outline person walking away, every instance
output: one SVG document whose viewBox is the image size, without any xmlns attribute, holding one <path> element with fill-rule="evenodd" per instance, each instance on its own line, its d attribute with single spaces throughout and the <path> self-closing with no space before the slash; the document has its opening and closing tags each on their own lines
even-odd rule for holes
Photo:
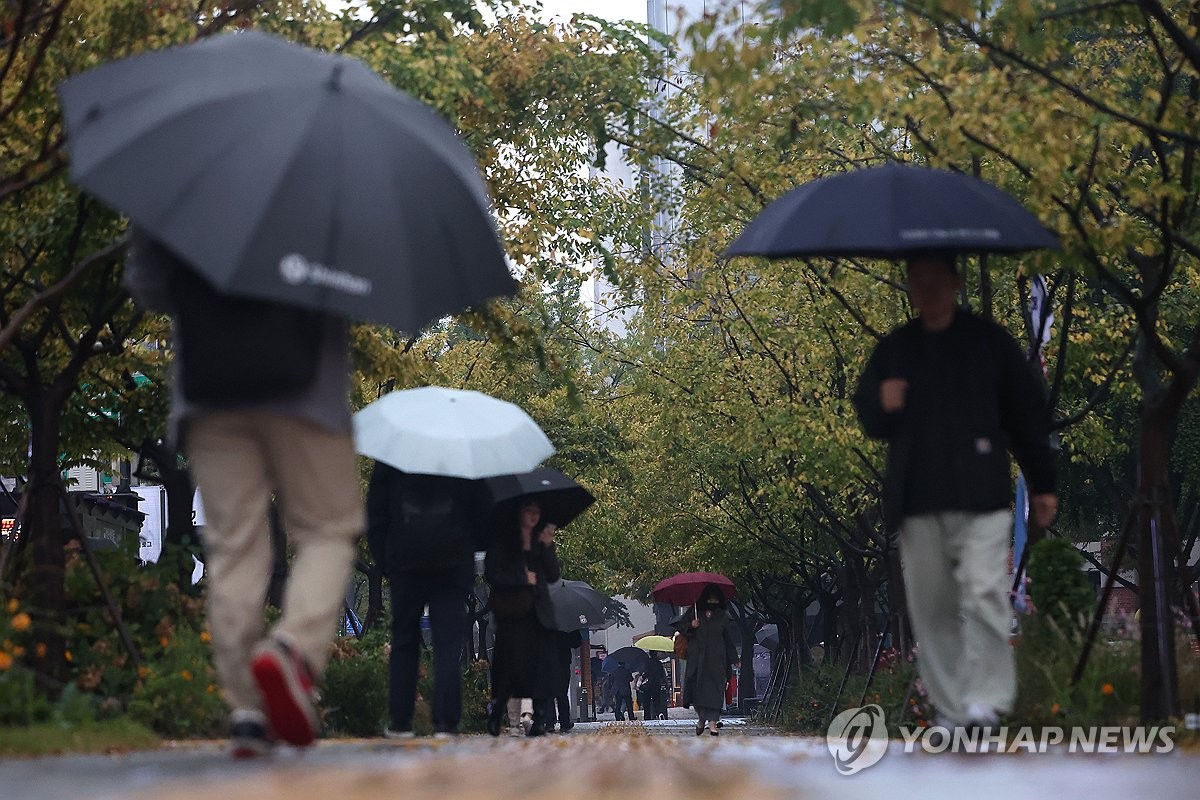
<svg viewBox="0 0 1200 800">
<path fill-rule="evenodd" d="M 170 425 L 172 438 L 181 446 L 205 505 L 206 600 L 214 663 L 225 699 L 230 707 L 230 751 L 236 758 L 266 754 L 278 738 L 297 747 L 311 744 L 320 729 L 315 696 L 338 624 L 364 518 L 351 431 L 348 340 L 345 322 L 332 316 L 218 294 L 186 263 L 165 247 L 135 229 L 124 281 L 141 306 L 169 314 L 174 322 Z M 272 564 L 268 508 L 275 499 L 295 554 L 283 596 L 282 615 L 268 632 L 263 620 Z M 238 334 L 241 324 L 261 326 L 256 334 Z M 279 380 L 256 383 L 256 377 L 274 373 Z M 232 336 L 239 346 L 222 343 Z M 253 357 L 265 346 L 266 356 Z"/>
<path fill-rule="evenodd" d="M 688 608 L 683 617 L 677 624 L 677 630 L 688 639 L 688 647 L 681 703 L 684 707 L 693 706 L 698 715 L 696 735 L 702 735 L 706 726 L 711 736 L 717 736 L 727 684 L 738 660 L 723 592 L 714 584 L 709 584 L 703 589 L 695 606 Z"/>
<path fill-rule="evenodd" d="M 644 694 L 644 720 L 659 719 L 666 711 L 664 695 L 665 672 L 661 663 L 656 655 L 651 654 L 648 665 L 642 677 L 642 686 Z"/>
<path fill-rule="evenodd" d="M 573 677 L 572 664 L 573 651 L 581 646 L 583 639 L 579 630 L 569 632 L 552 631 L 551 636 L 556 665 L 553 677 L 553 702 L 548 705 L 545 723 L 547 732 L 553 731 L 556 720 L 561 733 L 569 732 L 574 725 L 570 699 L 570 685 Z"/>
<path fill-rule="evenodd" d="M 613 697 L 614 720 L 619 721 L 625 720 L 627 714 L 630 720 L 634 717 L 631 685 L 633 678 L 632 674 L 625 664 L 618 662 L 610 669 L 609 676 Z"/>
<path fill-rule="evenodd" d="M 541 508 L 535 500 L 527 499 L 519 506 L 515 520 L 506 520 L 486 555 L 484 576 L 491 588 L 490 604 L 495 620 L 495 641 L 492 668 L 492 696 L 486 728 L 492 736 L 499 736 L 508 700 L 513 697 L 530 697 L 533 701 L 533 721 L 526 733 L 530 736 L 545 735 L 547 708 L 553 697 L 555 661 L 552 636 L 553 610 L 547 584 L 560 579 L 560 564 L 556 554 L 553 525 L 540 526 Z"/>
<path fill-rule="evenodd" d="M 456 478 L 406 473 L 381 462 L 375 462 L 366 500 L 368 543 L 376 563 L 382 566 L 391 586 L 391 650 L 389 660 L 389 722 L 385 737 L 412 738 L 420 652 L 422 647 L 421 620 L 428 606 L 434 661 L 432 720 L 436 738 L 457 734 L 462 711 L 462 660 L 467 624 L 467 599 L 474 582 L 474 554 L 485 501 L 479 483 Z"/>
<path fill-rule="evenodd" d="M 852 399 L 866 435 L 889 442 L 882 509 L 888 531 L 897 531 L 910 618 L 919 648 L 918 671 L 939 714 L 939 722 L 948 726 L 994 726 L 1015 701 L 1016 677 L 1009 637 L 1011 615 L 1008 572 L 1012 493 L 1008 450 L 1013 451 L 1030 487 L 1030 524 L 1045 529 L 1057 513 L 1055 462 L 1050 440 L 1050 414 L 1040 376 L 1005 329 L 956 305 L 962 282 L 950 253 L 929 253 L 912 256 L 907 263 L 907 292 L 918 318 L 895 329 L 878 343 L 862 374 Z"/>
</svg>

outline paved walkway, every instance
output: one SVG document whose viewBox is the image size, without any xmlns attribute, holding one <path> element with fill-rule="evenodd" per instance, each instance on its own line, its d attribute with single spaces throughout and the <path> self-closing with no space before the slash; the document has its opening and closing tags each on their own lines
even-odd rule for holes
<svg viewBox="0 0 1200 800">
<path fill-rule="evenodd" d="M 219 742 L 187 742 L 141 753 L 0 760 L 0 797 L 21 800 L 363 800 L 620 800 L 685 797 L 691 800 L 768 800 L 803 797 L 878 798 L 914 797 L 980 800 L 1049 799 L 1127 800 L 1148 795 L 1177 798 L 1195 797 L 1200 774 L 1200 751 L 1179 749 L 1164 755 L 1072 755 L 1068 753 L 967 755 L 904 753 L 902 743 L 895 742 L 877 764 L 851 777 L 838 775 L 824 739 L 780 735 L 728 721 L 720 737 L 696 736 L 688 719 L 657 723 L 593 723 L 578 725 L 573 733 L 536 738 L 476 735 L 450 740 L 326 740 L 303 752 L 283 747 L 272 757 L 251 762 L 232 762 Z"/>
</svg>

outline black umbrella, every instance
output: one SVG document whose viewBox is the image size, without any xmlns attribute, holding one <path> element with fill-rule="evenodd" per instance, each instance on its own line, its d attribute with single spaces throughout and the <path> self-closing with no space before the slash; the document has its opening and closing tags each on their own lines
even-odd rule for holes
<svg viewBox="0 0 1200 800">
<path fill-rule="evenodd" d="M 218 290 L 377 321 L 411 333 L 440 317 L 515 289 L 491 214 L 489 197 L 474 158 L 452 127 L 427 106 L 395 89 L 357 59 L 315 51 L 257 31 L 243 31 L 115 61 L 76 76 L 59 86 L 75 182 L 132 218 L 142 229 L 197 268 Z"/>
<path fill-rule="evenodd" d="M 765 624 L 757 631 L 755 635 L 757 643 L 762 646 L 771 650 L 777 649 L 779 642 L 779 634 L 777 625 L 773 624 Z"/>
<path fill-rule="evenodd" d="M 498 519 L 514 519 L 521 504 L 527 500 L 536 501 L 542 508 L 542 522 L 551 522 L 560 528 L 565 526 L 593 503 L 595 499 L 591 493 L 560 471 L 550 468 L 540 468 L 527 473 L 499 476 L 486 479 L 486 484 L 496 505 L 495 513 Z"/>
<path fill-rule="evenodd" d="M 633 672 L 645 672 L 649 665 L 650 657 L 646 651 L 631 646 L 621 648 L 608 654 L 604 662 L 603 672 L 613 672 L 618 664 Z"/>
<path fill-rule="evenodd" d="M 938 169 L 890 164 L 841 173 L 808 182 L 771 203 L 755 218 L 725 252 L 724 256 L 757 255 L 779 258 L 813 256 L 850 256 L 898 258 L 914 252 L 935 250 L 966 253 L 1012 252 L 1059 247 L 1058 239 L 1010 195 L 988 183 L 965 174 Z"/>
<path fill-rule="evenodd" d="M 617 620 L 612 616 L 611 599 L 584 582 L 571 580 L 562 580 L 549 585 L 549 591 L 554 610 L 556 627 L 563 631 L 573 631 L 582 629 L 599 630 L 611 627 Z"/>
</svg>

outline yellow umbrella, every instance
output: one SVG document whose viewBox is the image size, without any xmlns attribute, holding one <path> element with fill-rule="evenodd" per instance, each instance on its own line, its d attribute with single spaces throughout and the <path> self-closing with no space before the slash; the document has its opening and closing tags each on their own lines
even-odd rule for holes
<svg viewBox="0 0 1200 800">
<path fill-rule="evenodd" d="M 674 647 L 672 639 L 668 637 L 659 635 L 647 635 L 635 641 L 635 646 L 641 649 L 668 652 L 673 652 Z"/>
</svg>

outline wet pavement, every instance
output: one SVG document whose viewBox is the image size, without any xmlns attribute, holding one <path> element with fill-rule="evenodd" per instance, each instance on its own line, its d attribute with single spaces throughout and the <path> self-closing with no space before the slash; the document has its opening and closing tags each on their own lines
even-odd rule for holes
<svg viewBox="0 0 1200 800">
<path fill-rule="evenodd" d="M 696 736 L 690 719 L 657 722 L 577 724 L 574 732 L 537 738 L 473 735 L 450 740 L 325 740 L 304 751 L 281 747 L 271 758 L 239 762 L 228 759 L 222 742 L 178 742 L 156 750 L 123 754 L 2 759 L 0 763 L 0 798 L 19 800 L 234 800 L 395 798 L 399 800 L 517 800 L 548 800 L 687 797 L 691 800 L 738 800 L 813 797 L 849 798 L 910 797 L 986 800 L 993 798 L 1074 798 L 1127 800 L 1149 794 L 1166 797 L 1195 797 L 1200 783 L 1200 751 L 1178 748 L 1168 754 L 1069 754 L 1065 752 L 968 755 L 905 753 L 901 742 L 893 742 L 879 762 L 849 777 L 838 774 L 824 738 L 783 735 L 729 719 L 720 737 Z"/>
</svg>

